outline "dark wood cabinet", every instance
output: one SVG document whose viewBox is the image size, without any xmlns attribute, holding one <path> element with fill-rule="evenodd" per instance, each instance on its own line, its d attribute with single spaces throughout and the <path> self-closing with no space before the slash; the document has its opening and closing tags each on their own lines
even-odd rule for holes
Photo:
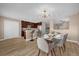
<svg viewBox="0 0 79 59">
<path fill-rule="evenodd" d="M 21 21 L 21 30 L 22 28 L 21 32 L 21 36 L 25 38 L 26 38 L 25 32 L 24 32 L 23 28 L 27 28 L 29 24 L 31 27 L 32 28 L 37 28 L 39 26 L 37 25 L 42 25 L 42 23 L 41 22 L 37 23 L 30 22 L 26 21 Z"/>
</svg>

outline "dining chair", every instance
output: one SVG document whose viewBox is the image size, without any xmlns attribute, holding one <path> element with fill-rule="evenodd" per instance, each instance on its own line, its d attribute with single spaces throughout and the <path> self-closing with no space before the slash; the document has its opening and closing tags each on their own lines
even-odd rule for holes
<svg viewBox="0 0 79 59">
<path fill-rule="evenodd" d="M 54 55 L 56 56 L 55 48 L 57 48 L 57 44 L 58 44 L 60 40 L 52 38 L 53 42 L 49 45 L 52 45 L 50 46 L 53 51 Z"/>
<path fill-rule="evenodd" d="M 68 34 L 66 33 L 64 34 L 58 34 L 53 37 L 52 36 L 53 43 L 51 43 L 51 47 L 53 47 L 53 50 L 56 51 L 54 50 L 55 48 L 59 48 L 59 50 L 61 55 L 61 51 L 62 49 L 64 53 L 65 49 L 65 44 Z M 57 54 L 55 53 L 54 53 L 55 55 Z M 52 44 L 53 44 L 54 45 L 52 45 Z"/>
<path fill-rule="evenodd" d="M 33 33 L 33 39 L 36 39 L 37 37 L 37 31 L 36 29 Z"/>
<path fill-rule="evenodd" d="M 60 52 L 61 55 L 61 50 L 63 50 L 63 53 L 65 51 L 66 47 L 65 45 L 68 34 L 62 34 L 61 37 L 61 39 L 59 38 L 60 39 L 56 38 L 55 39 L 60 41 L 58 43 L 57 46 L 59 48 Z"/>
<path fill-rule="evenodd" d="M 51 55 L 54 55 L 52 54 L 53 52 L 50 48 L 47 42 L 44 38 L 37 38 L 37 45 L 39 50 L 38 55 L 39 56 L 40 55 L 40 51 L 42 51 L 46 53 L 47 55 L 48 56 L 51 51 Z"/>
<path fill-rule="evenodd" d="M 46 55 L 48 55 L 49 48 L 47 42 L 42 38 L 38 38 L 37 41 L 37 45 L 39 50 L 38 57 L 40 54 L 40 50 L 48 54 Z"/>
<path fill-rule="evenodd" d="M 42 32 L 40 29 L 37 29 L 37 37 L 41 37 L 43 33 Z"/>
</svg>

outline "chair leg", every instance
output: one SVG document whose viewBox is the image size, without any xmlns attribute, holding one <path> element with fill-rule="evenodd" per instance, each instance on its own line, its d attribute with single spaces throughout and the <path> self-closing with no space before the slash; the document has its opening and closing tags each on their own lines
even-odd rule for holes
<svg viewBox="0 0 79 59">
<path fill-rule="evenodd" d="M 51 54 L 53 57 L 53 53 L 51 49 Z"/>
<path fill-rule="evenodd" d="M 60 54 L 61 56 L 61 47 L 59 47 Z"/>
<path fill-rule="evenodd" d="M 61 48 L 64 53 L 64 47 L 61 47 Z"/>
<path fill-rule="evenodd" d="M 47 57 L 49 54 L 50 53 L 47 53 Z"/>
<path fill-rule="evenodd" d="M 53 52 L 56 57 L 56 54 L 54 49 L 53 47 Z"/>
<path fill-rule="evenodd" d="M 39 49 L 38 56 L 40 55 L 40 51 Z"/>
<path fill-rule="evenodd" d="M 64 52 L 66 48 L 65 44 L 63 44 L 64 50 Z"/>
</svg>

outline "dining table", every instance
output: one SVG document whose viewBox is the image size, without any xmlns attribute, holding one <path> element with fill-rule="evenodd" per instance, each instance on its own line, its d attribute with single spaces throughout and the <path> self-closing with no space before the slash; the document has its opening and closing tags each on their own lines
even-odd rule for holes
<svg viewBox="0 0 79 59">
<path fill-rule="evenodd" d="M 60 38 L 58 39 L 62 38 L 59 36 L 62 34 L 54 34 L 48 33 L 50 34 L 44 34 L 43 38 L 47 41 L 49 49 L 49 54 L 51 51 L 51 43 L 54 43 L 55 38 Z M 52 54 L 52 53 L 51 52 L 51 54 Z"/>
</svg>

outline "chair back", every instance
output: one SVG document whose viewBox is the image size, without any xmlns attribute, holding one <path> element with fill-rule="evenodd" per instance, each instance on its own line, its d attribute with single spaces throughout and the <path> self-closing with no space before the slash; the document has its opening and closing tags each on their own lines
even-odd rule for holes
<svg viewBox="0 0 79 59">
<path fill-rule="evenodd" d="M 63 37 L 64 43 L 65 43 L 68 36 L 67 32 L 65 35 L 64 33 L 64 39 Z"/>
<path fill-rule="evenodd" d="M 36 39 L 37 37 L 37 31 L 35 30 L 33 34 L 33 39 Z"/>
<path fill-rule="evenodd" d="M 48 44 L 46 40 L 42 38 L 37 38 L 37 45 L 39 49 L 47 53 L 48 53 L 49 49 Z"/>
<path fill-rule="evenodd" d="M 60 40 L 58 39 L 53 39 L 53 43 L 52 41 L 50 48 L 51 46 L 51 49 L 57 47 L 58 43 L 59 45 Z"/>
<path fill-rule="evenodd" d="M 62 46 L 66 41 L 68 34 L 62 34 L 62 38 L 60 40 L 58 44 L 58 46 Z"/>
</svg>

